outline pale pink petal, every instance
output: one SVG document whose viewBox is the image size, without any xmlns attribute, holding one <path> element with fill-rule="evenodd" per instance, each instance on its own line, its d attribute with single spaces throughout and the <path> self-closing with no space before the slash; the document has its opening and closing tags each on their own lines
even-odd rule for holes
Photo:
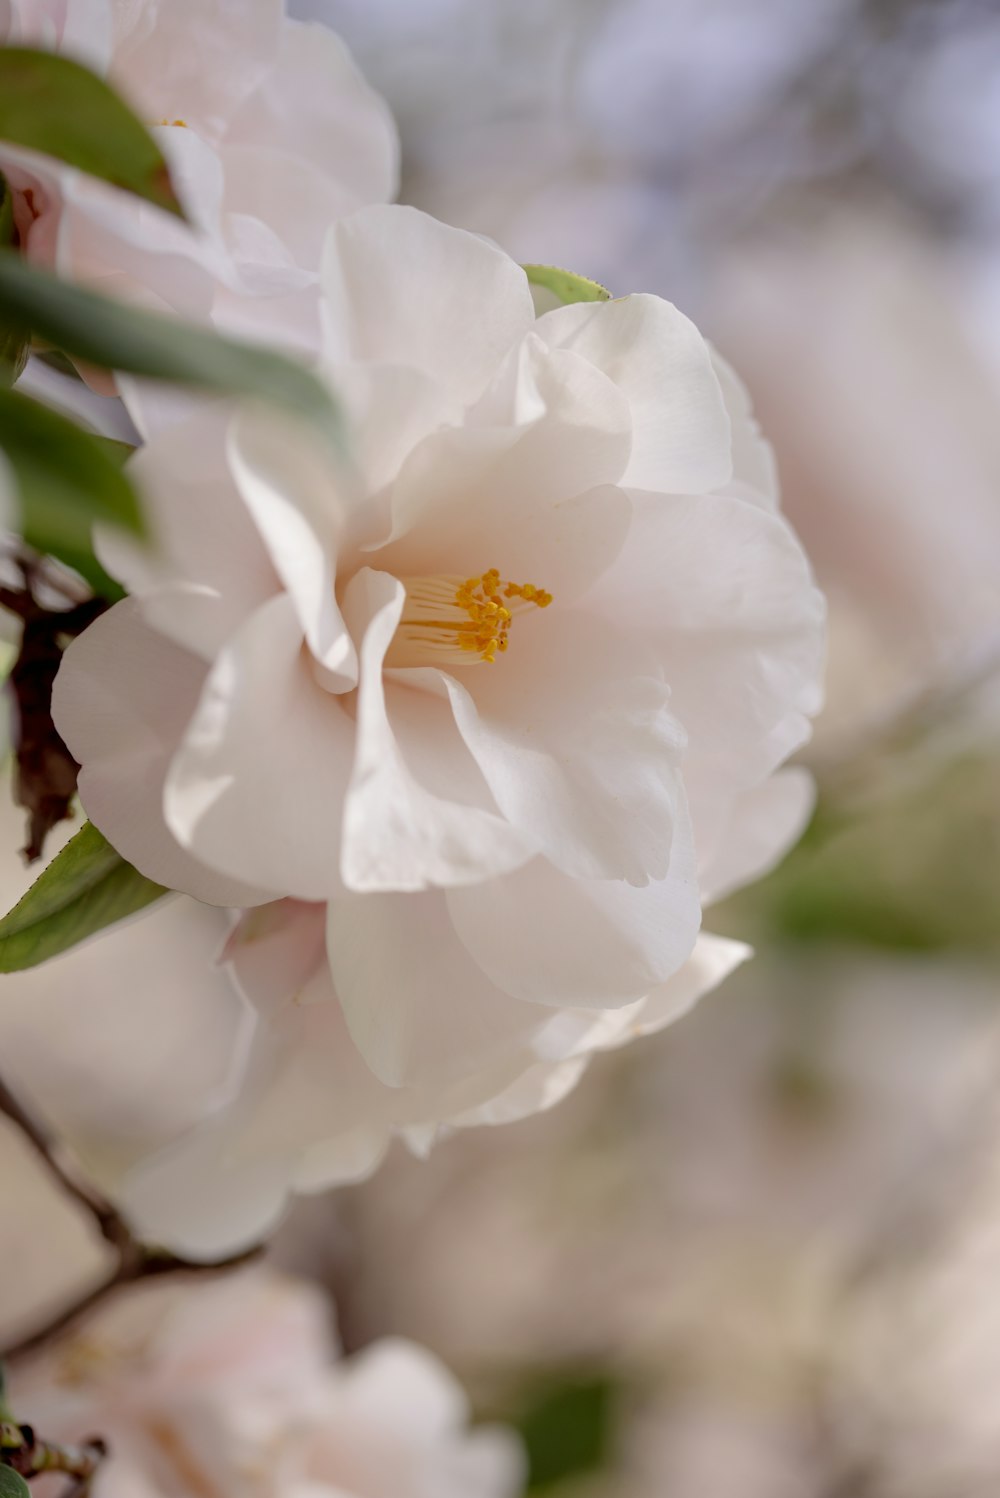
<svg viewBox="0 0 1000 1498">
<path fill-rule="evenodd" d="M 631 409 L 633 438 L 631 455 L 623 483 L 632 487 L 663 492 L 698 493 L 722 486 L 732 474 L 729 419 L 707 345 L 693 324 L 669 302 L 642 293 L 607 302 L 579 303 L 546 313 L 537 323 L 537 334 L 552 345 L 567 348 L 591 362 L 621 388 Z"/>
<path fill-rule="evenodd" d="M 285 20 L 275 63 L 229 123 L 226 142 L 269 147 L 312 164 L 333 179 L 341 198 L 338 214 L 371 202 L 379 202 L 394 198 L 398 183 L 398 141 L 393 118 L 384 100 L 367 83 L 342 41 L 326 26 Z"/>
<path fill-rule="evenodd" d="M 84 64 L 102 77 L 110 61 L 113 39 L 112 11 L 109 0 L 63 0 L 62 4 L 52 4 L 50 0 L 18 0 L 11 5 L 5 1 L 0 7 L 0 38 L 12 45 L 34 46 L 62 53 Z M 5 13 L 11 33 L 9 37 L 3 37 Z"/>
<path fill-rule="evenodd" d="M 713 347 L 711 353 L 713 366 L 724 396 L 732 427 L 732 450 L 733 472 L 729 487 L 731 491 L 762 504 L 769 509 L 777 509 L 779 502 L 779 480 L 773 447 L 763 436 L 754 416 L 749 392 L 733 368 Z"/>
<path fill-rule="evenodd" d="M 504 815 L 563 871 L 580 878 L 625 879 L 636 885 L 667 877 L 685 736 L 669 708 L 669 696 L 654 658 L 613 627 L 580 611 L 559 612 L 557 603 L 513 623 L 508 652 L 490 667 L 455 673 L 445 681 L 460 730 Z"/>
<path fill-rule="evenodd" d="M 656 1032 L 687 1014 L 702 997 L 716 987 L 738 967 L 752 956 L 752 948 L 741 942 L 701 932 L 688 962 L 670 979 L 652 990 L 641 1005 L 627 1032 L 618 1037 L 612 1044 L 620 1045 L 636 1037 Z"/>
<path fill-rule="evenodd" d="M 122 1180 L 117 1198 L 137 1232 L 145 1239 L 195 1260 L 208 1261 L 254 1247 L 277 1229 L 287 1202 L 289 1168 L 286 1159 L 248 1156 L 229 1161 L 221 1151 L 216 1128 L 209 1124 L 174 1145 L 138 1163 Z"/>
<path fill-rule="evenodd" d="M 234 1080 L 234 1065 L 247 1041 L 245 1007 L 214 960 L 227 928 L 227 917 L 216 909 L 177 896 L 52 961 L 4 978 L 0 1033 L 7 1066 L 17 1073 L 18 1085 L 104 1189 L 114 1191 L 121 1175 L 131 1164 L 204 1119 L 228 1097 Z M 9 845 L 13 850 L 19 829 L 11 824 Z M 16 825 L 21 813 L 4 820 Z"/>
<path fill-rule="evenodd" d="M 527 1069 L 506 1091 L 457 1115 L 450 1116 L 446 1122 L 453 1127 L 471 1127 L 516 1122 L 554 1107 L 574 1089 L 589 1064 L 589 1056 L 583 1055 L 566 1061 L 548 1064 L 540 1063 Z"/>
<path fill-rule="evenodd" d="M 417 556 L 427 556 L 427 570 L 443 570 L 446 563 L 430 564 L 430 555 L 449 556 L 470 542 L 480 547 L 514 542 L 523 533 L 528 542 L 540 521 L 582 494 L 616 483 L 626 466 L 630 444 L 628 407 L 612 382 L 584 360 L 563 350 L 548 350 L 532 332 L 513 349 L 491 386 L 464 427 L 438 432 L 415 449 L 392 492 L 393 537 L 405 538 L 398 549 L 418 571 Z M 544 564 L 546 559 L 520 547 L 525 566 Z"/>
<path fill-rule="evenodd" d="M 139 545 L 119 530 L 100 526 L 96 532 L 97 553 L 108 571 L 134 593 L 141 593 L 144 616 L 169 636 L 209 660 L 246 617 L 278 590 L 279 580 L 233 480 L 226 458 L 226 435 L 230 419 L 227 408 L 209 402 L 167 433 L 155 435 L 130 459 L 129 472 L 140 491 L 152 536 L 151 545 Z M 184 583 L 208 595 L 213 607 L 192 613 L 182 592 L 181 605 L 169 620 L 160 599 L 160 590 Z"/>
<path fill-rule="evenodd" d="M 66 651 L 53 691 L 53 711 L 58 730 L 82 766 L 79 782 L 80 796 L 88 816 L 115 848 L 149 878 L 215 905 L 252 905 L 274 897 L 246 880 L 246 870 L 234 870 L 229 876 L 202 864 L 179 844 L 166 824 L 162 793 L 170 758 L 194 711 L 204 677 L 204 664 L 145 625 L 138 600 L 127 599 L 96 620 Z"/>
<path fill-rule="evenodd" d="M 282 1007 L 302 991 L 325 961 L 326 912 L 324 905 L 284 899 L 243 913 L 230 935 L 223 955 L 241 992 L 262 1015 L 271 1016 L 276 1006 Z"/>
<path fill-rule="evenodd" d="M 399 473 L 403 463 L 424 438 L 443 426 L 453 425 L 461 419 L 462 406 L 433 379 L 413 367 L 361 363 L 339 366 L 335 375 L 336 392 L 345 410 L 350 437 L 350 459 L 369 498 L 363 513 L 352 518 L 361 523 L 356 539 L 365 551 L 386 541 L 391 525 L 389 500 L 377 498 Z"/>
<path fill-rule="evenodd" d="M 382 662 L 401 615 L 404 596 L 402 584 L 385 574 L 363 569 L 351 580 L 344 598 L 345 614 L 360 645 L 360 674 L 356 711 L 354 763 L 345 799 L 341 870 L 346 887 L 357 891 L 416 890 L 483 879 L 517 866 L 530 857 L 534 846 L 487 805 L 461 799 L 475 774 L 445 704 L 431 697 L 424 703 L 412 700 L 418 695 L 402 686 L 394 691 L 395 722 L 388 713 Z M 407 759 L 408 748 L 427 767 L 437 752 L 441 795 L 418 779 Z M 455 771 L 454 789 L 448 793 L 449 770 Z"/>
<path fill-rule="evenodd" d="M 633 493 L 634 522 L 615 566 L 598 581 L 587 603 L 611 622 L 622 616 L 656 648 L 665 664 L 673 709 L 689 736 L 683 771 L 699 848 L 715 848 L 733 794 L 759 783 L 809 735 L 808 717 L 819 708 L 825 615 L 824 599 L 812 584 L 808 561 L 784 519 L 730 495 L 662 497 Z"/>
<path fill-rule="evenodd" d="M 341 804 L 350 766 L 353 727 L 339 699 L 317 686 L 292 602 L 281 593 L 262 606 L 221 651 L 204 684 L 198 704 L 171 763 L 164 794 L 165 814 L 175 835 L 194 857 L 212 868 L 260 881 L 261 886 L 305 900 L 325 900 L 338 886 Z"/>
<path fill-rule="evenodd" d="M 678 971 L 693 949 L 701 917 L 689 832 L 679 814 L 671 850 L 671 869 L 667 879 L 637 888 L 619 881 L 571 879 L 542 859 L 487 884 L 448 891 L 445 899 L 460 940 L 497 986 L 517 998 L 541 1004 L 608 1008 L 630 1003 Z"/>
<path fill-rule="evenodd" d="M 332 228 L 324 259 L 323 285 L 327 300 L 327 355 L 334 363 L 361 360 L 413 366 L 429 375 L 464 405 L 471 405 L 482 392 L 504 353 L 532 325 L 533 311 L 527 280 L 519 266 L 495 246 L 467 232 L 447 226 L 412 208 L 380 205 L 361 209 Z M 434 265 L 434 277 L 427 277 L 426 265 Z"/>
<path fill-rule="evenodd" d="M 239 416 L 230 433 L 229 460 L 235 481 L 268 549 L 273 564 L 286 587 L 310 650 L 324 670 L 326 684 L 334 691 L 349 690 L 356 680 L 357 664 L 355 648 L 341 615 L 336 598 L 337 540 L 349 516 L 345 476 L 338 468 L 334 451 L 295 424 L 270 412 Z"/>
<path fill-rule="evenodd" d="M 721 899 L 734 890 L 764 876 L 776 866 L 803 833 L 814 808 L 816 796 L 815 781 L 806 769 L 794 766 L 780 770 L 760 785 L 741 793 L 730 805 L 727 818 L 714 841 L 699 844 L 699 875 L 706 904 Z"/>
<path fill-rule="evenodd" d="M 334 984 L 352 1037 L 374 1074 L 390 1087 L 459 1081 L 477 1069 L 493 1069 L 513 1060 L 523 1066 L 524 1044 L 545 1019 L 533 1005 L 521 1003 L 495 987 L 455 936 L 443 893 L 365 895 L 334 900 L 329 906 L 328 951 Z M 495 882 L 477 888 L 492 890 Z"/>
<path fill-rule="evenodd" d="M 279 0 L 152 0 L 144 4 L 117 8 L 118 31 L 111 78 L 149 122 L 180 119 L 218 140 L 224 134 L 232 115 L 269 72 L 280 43 L 284 10 Z"/>
<path fill-rule="evenodd" d="M 163 129 L 154 132 L 170 166 L 172 177 L 194 228 L 162 210 L 82 174 L 64 171 L 61 180 L 64 204 L 59 223 L 56 264 L 61 273 L 94 286 L 99 291 L 199 321 L 210 314 L 215 279 L 232 273 L 221 241 L 222 169 L 215 152 L 193 130 Z"/>
<path fill-rule="evenodd" d="M 258 145 L 226 144 L 218 151 L 225 178 L 224 212 L 228 221 L 238 217 L 258 221 L 269 229 L 282 253 L 253 255 L 250 244 L 244 246 L 230 221 L 226 223 L 227 241 L 237 263 L 245 262 L 244 275 L 252 271 L 255 259 L 259 264 L 256 289 L 260 294 L 268 289 L 267 274 L 270 269 L 274 292 L 290 284 L 302 284 L 304 278 L 296 277 L 294 283 L 279 273 L 289 265 L 309 272 L 318 285 L 318 271 L 325 238 L 330 224 L 345 211 L 344 196 L 336 181 L 310 162 L 263 143 Z M 272 337 L 283 338 L 283 329 L 276 323 Z M 318 336 L 318 299 L 316 310 Z"/>
</svg>

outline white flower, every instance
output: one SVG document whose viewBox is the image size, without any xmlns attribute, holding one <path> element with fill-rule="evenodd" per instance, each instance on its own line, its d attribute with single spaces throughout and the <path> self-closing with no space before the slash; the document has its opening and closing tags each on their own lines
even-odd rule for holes
<svg viewBox="0 0 1000 1498">
<path fill-rule="evenodd" d="M 325 232 L 336 216 L 395 195 L 398 151 L 393 122 L 381 98 L 365 83 L 345 47 L 327 27 L 286 19 L 281 0 L 139 0 L 126 6 L 107 0 L 13 0 L 8 40 L 51 47 L 86 61 L 120 90 L 157 137 L 194 228 L 82 174 L 9 146 L 0 147 L 0 165 L 16 187 L 19 228 L 28 255 L 53 264 L 63 275 L 197 318 L 210 318 L 225 329 L 315 347 L 318 264 Z"/>
<path fill-rule="evenodd" d="M 799 546 L 776 510 L 771 463 L 736 382 L 677 310 L 653 296 L 561 308 L 536 319 L 524 274 L 496 248 L 408 209 L 367 208 L 334 229 L 324 270 L 328 368 L 351 410 L 356 470 L 346 475 L 303 433 L 257 413 L 230 421 L 216 404 L 188 415 L 151 441 L 134 462 L 163 545 L 154 562 L 109 539 L 102 556 L 133 592 L 70 648 L 56 686 L 56 721 L 82 766 L 80 793 L 92 820 L 147 875 L 215 904 L 274 907 L 245 917 L 230 945 L 235 974 L 273 1038 L 248 1080 L 245 1116 L 198 1193 L 179 1186 L 175 1207 L 210 1212 L 226 1175 L 246 1206 L 211 1231 L 250 1232 L 292 1181 L 304 1189 L 369 1168 L 384 1143 L 386 1120 L 369 1130 L 373 1089 L 403 1125 L 536 1108 L 595 1045 L 665 1023 L 743 956 L 739 945 L 697 944 L 702 904 L 772 863 L 801 824 L 809 793 L 798 773 L 772 774 L 805 737 L 818 697 L 823 608 Z M 163 1179 L 143 1197 L 146 1211 L 169 1198 Z"/>
<path fill-rule="evenodd" d="M 421 1498 L 512 1498 L 521 1491 L 523 1459 L 514 1435 L 500 1428 L 468 1429 L 469 1409 L 464 1393 L 437 1360 L 414 1344 L 389 1339 L 339 1363 L 326 1328 L 329 1308 L 317 1290 L 273 1274 L 254 1272 L 205 1285 L 148 1289 L 120 1299 L 17 1376 L 10 1393 L 19 1414 L 47 1439 L 73 1441 L 100 1434 L 112 1451 L 96 1482 L 101 1498 L 158 1498 L 181 1493 L 212 1493 L 224 1498 Z"/>
</svg>

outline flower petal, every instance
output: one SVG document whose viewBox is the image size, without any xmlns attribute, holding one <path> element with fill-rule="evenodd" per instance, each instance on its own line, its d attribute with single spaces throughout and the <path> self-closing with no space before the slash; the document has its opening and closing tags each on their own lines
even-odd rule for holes
<svg viewBox="0 0 1000 1498">
<path fill-rule="evenodd" d="M 209 403 L 167 433 L 152 437 L 130 461 L 129 474 L 140 489 L 153 543 L 140 546 L 119 530 L 100 526 L 96 536 L 98 554 L 105 567 L 133 593 L 143 594 L 143 612 L 159 629 L 184 646 L 210 661 L 224 642 L 252 611 L 276 592 L 280 584 L 259 535 L 234 484 L 226 458 L 226 434 L 230 420 L 227 409 Z M 169 620 L 165 610 L 148 599 L 149 593 L 185 583 L 207 593 L 213 605 L 193 619 L 185 604 Z"/>
<path fill-rule="evenodd" d="M 518 1069 L 524 1065 L 525 1043 L 546 1018 L 534 1005 L 522 1003 L 496 988 L 455 935 L 443 893 L 429 892 L 350 896 L 330 902 L 328 916 L 328 952 L 333 981 L 353 1040 L 376 1076 L 389 1086 L 442 1084 L 463 1079 L 476 1070 L 492 1070 L 514 1061 Z M 492 890 L 492 883 L 476 888 Z"/>
<path fill-rule="evenodd" d="M 409 365 L 427 374 L 464 405 L 471 405 L 482 392 L 504 353 L 532 325 L 533 309 L 527 280 L 521 268 L 494 245 L 469 233 L 445 225 L 410 207 L 380 205 L 363 208 L 333 227 L 325 253 L 322 278 L 328 305 L 327 356 L 333 363 L 359 361 Z M 434 266 L 434 277 L 426 276 L 427 265 Z"/>
<path fill-rule="evenodd" d="M 669 692 L 642 647 L 604 622 L 572 609 L 560 615 L 555 603 L 541 615 L 514 620 L 508 653 L 489 670 L 482 668 L 444 678 L 457 723 L 503 814 L 564 872 L 581 878 L 624 879 L 636 885 L 668 876 L 684 733 L 668 708 Z"/>
<path fill-rule="evenodd" d="M 502 990 L 522 1000 L 546 1005 L 608 1008 L 630 1003 L 677 972 L 693 949 L 701 917 L 689 830 L 683 815 L 679 815 L 671 848 L 671 868 L 667 879 L 636 888 L 620 881 L 570 879 L 542 858 L 487 884 L 448 891 L 446 897 L 457 934 L 475 960 Z"/>
<path fill-rule="evenodd" d="M 121 1174 L 132 1162 L 197 1124 L 228 1099 L 235 1079 L 233 1063 L 245 1048 L 249 1020 L 241 1001 L 214 960 L 228 925 L 221 911 L 179 897 L 164 902 L 58 958 L 27 971 L 5 976 L 0 1031 L 6 1063 L 53 1129 L 66 1139 L 102 1188 L 114 1192 Z M 20 818 L 8 801 L 3 813 L 13 850 Z"/>
<path fill-rule="evenodd" d="M 796 843 L 806 827 L 815 805 L 816 790 L 812 775 L 803 767 L 793 766 L 778 771 L 763 783 L 744 792 L 731 802 L 726 822 L 720 824 L 714 843 L 707 840 L 699 844 L 699 875 L 706 903 L 711 903 L 770 872 Z"/>
<path fill-rule="evenodd" d="M 344 597 L 344 611 L 360 644 L 361 665 L 357 700 L 355 757 L 345 801 L 341 871 L 345 885 L 354 891 L 413 890 L 485 879 L 523 863 L 533 853 L 532 845 L 491 808 L 484 786 L 480 804 L 462 798 L 478 778 L 444 704 L 402 686 L 394 689 L 395 720 L 389 718 L 382 662 L 401 615 L 404 596 L 402 584 L 385 574 L 363 569 L 352 578 Z M 419 763 L 436 773 L 443 796 L 417 779 L 407 758 L 407 751 Z"/>
<path fill-rule="evenodd" d="M 343 42 L 326 26 L 287 19 L 283 24 L 277 57 L 263 80 L 229 122 L 227 142 L 265 146 L 314 165 L 333 179 L 343 199 L 338 214 L 368 203 L 393 199 L 398 188 L 399 146 L 394 121 L 388 106 L 366 81 Z"/>
<path fill-rule="evenodd" d="M 727 489 L 775 511 L 779 506 L 780 489 L 776 461 L 772 446 L 763 436 L 753 413 L 749 392 L 735 371 L 715 349 L 710 348 L 713 366 L 721 387 L 731 422 L 733 474 Z"/>
<path fill-rule="evenodd" d="M 537 334 L 552 346 L 568 348 L 603 371 L 625 394 L 632 414 L 633 450 L 623 484 L 659 492 L 700 493 L 724 485 L 732 474 L 729 419 L 707 345 L 694 325 L 668 301 L 641 293 L 606 302 L 580 303 L 552 310 L 537 321 Z"/>
<path fill-rule="evenodd" d="M 326 673 L 326 683 L 332 691 L 347 691 L 357 682 L 357 654 L 336 601 L 336 544 L 347 517 L 346 500 L 328 452 L 295 425 L 278 416 L 256 412 L 252 417 L 243 414 L 234 421 L 229 440 L 229 462 L 240 492 L 263 538 L 274 566 L 288 591 L 310 649 Z"/>
<path fill-rule="evenodd" d="M 264 77 L 278 50 L 283 10 L 281 0 L 241 0 L 237 6 L 229 0 L 155 0 L 142 6 L 117 7 L 119 31 L 112 68 L 112 81 L 133 101 L 141 116 L 152 121 L 182 119 L 190 126 L 221 137 L 233 113 Z"/>
<path fill-rule="evenodd" d="M 392 538 L 403 538 L 395 552 L 409 560 L 400 568 L 393 561 L 392 570 L 420 570 L 417 554 L 445 558 L 478 545 L 480 552 L 531 531 L 547 514 L 586 493 L 615 484 L 625 469 L 630 445 L 628 409 L 613 384 L 585 361 L 562 350 L 549 351 L 531 333 L 511 353 L 491 387 L 463 427 L 437 432 L 416 448 L 401 472 L 392 494 Z M 428 570 L 444 570 L 447 560 L 440 560 Z"/>
<path fill-rule="evenodd" d="M 164 807 L 171 830 L 193 856 L 213 868 L 258 880 L 263 887 L 306 900 L 323 900 L 339 887 L 338 864 L 342 799 L 351 761 L 352 725 L 339 700 L 319 687 L 302 648 L 302 632 L 290 599 L 281 593 L 263 605 L 221 651 L 208 677 L 184 737 L 172 760 L 165 787 Z"/>
<path fill-rule="evenodd" d="M 547 1111 L 563 1100 L 577 1085 L 589 1063 L 589 1056 L 583 1055 L 562 1062 L 537 1064 L 524 1072 L 506 1091 L 449 1119 L 448 1124 L 453 1127 L 468 1127 L 516 1122 L 538 1113 Z"/>
<path fill-rule="evenodd" d="M 619 1046 L 636 1037 L 657 1032 L 687 1014 L 702 997 L 716 987 L 738 967 L 752 956 L 752 948 L 743 943 L 703 932 L 699 935 L 691 956 L 681 969 L 665 983 L 652 990 L 640 1007 L 628 1031 L 612 1043 Z"/>
<path fill-rule="evenodd" d="M 163 786 L 171 756 L 197 704 L 205 670 L 201 661 L 146 626 L 137 600 L 127 599 L 96 620 L 66 651 L 53 691 L 53 712 L 58 730 L 81 765 L 79 792 L 88 816 L 118 851 L 149 878 L 215 905 L 253 905 L 274 896 L 246 881 L 244 869 L 227 874 L 205 867 L 179 844 L 168 827 L 163 810 Z"/>
<path fill-rule="evenodd" d="M 826 610 L 797 539 L 781 517 L 729 495 L 663 497 L 633 493 L 634 520 L 626 543 L 612 568 L 599 579 L 586 603 L 612 623 L 625 616 L 665 661 L 673 709 L 689 735 L 684 773 L 699 850 L 718 847 L 733 795 L 761 782 L 809 735 L 808 715 L 818 710 Z"/>
</svg>

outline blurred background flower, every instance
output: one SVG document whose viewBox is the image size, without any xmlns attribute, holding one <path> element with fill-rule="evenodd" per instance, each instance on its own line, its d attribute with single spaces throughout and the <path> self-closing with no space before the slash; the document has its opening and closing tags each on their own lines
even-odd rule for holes
<svg viewBox="0 0 1000 1498">
<path fill-rule="evenodd" d="M 326 1300 L 316 1289 L 257 1269 L 208 1284 L 132 1290 L 20 1371 L 9 1395 L 51 1439 L 81 1442 L 100 1429 L 111 1450 L 96 1483 L 109 1498 L 287 1494 L 311 1498 L 514 1498 L 521 1487 L 522 1455 L 516 1437 L 493 1427 L 469 1430 L 466 1398 L 443 1367 L 422 1349 L 397 1339 L 383 1341 L 348 1360 L 338 1360 Z M 58 1479 L 42 1478 L 37 1488 L 59 1492 Z"/>
</svg>

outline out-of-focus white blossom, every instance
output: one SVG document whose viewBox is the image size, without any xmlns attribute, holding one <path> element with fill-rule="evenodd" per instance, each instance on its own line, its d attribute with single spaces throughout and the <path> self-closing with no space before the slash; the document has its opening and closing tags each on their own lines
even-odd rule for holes
<svg viewBox="0 0 1000 1498">
<path fill-rule="evenodd" d="M 801 210 L 741 241 L 719 270 L 713 288 L 714 319 L 746 371 L 779 451 L 789 510 L 831 601 L 829 698 L 821 729 L 829 743 L 888 717 L 915 694 L 1000 658 L 1000 441 L 996 419 L 1000 381 L 963 325 L 962 270 L 900 218 L 882 208 L 827 210 L 813 224 L 803 203 Z"/>
<path fill-rule="evenodd" d="M 102 1435 L 112 1450 L 95 1483 L 96 1498 L 168 1498 L 205 1493 L 232 1498 L 506 1498 L 521 1492 L 524 1463 L 515 1436 L 499 1428 L 468 1429 L 469 1412 L 464 1393 L 436 1359 L 412 1343 L 388 1339 L 340 1362 L 326 1325 L 330 1309 L 318 1291 L 273 1274 L 254 1271 L 213 1283 L 135 1291 L 121 1297 L 18 1373 L 9 1394 L 18 1414 L 47 1439 L 71 1441 Z"/>
<path fill-rule="evenodd" d="M 149 302 L 194 318 L 210 318 L 226 329 L 315 348 L 319 257 L 331 221 L 365 203 L 388 200 L 396 192 L 397 154 L 395 130 L 386 106 L 361 76 L 342 42 L 327 28 L 286 18 L 282 0 L 142 0 L 123 6 L 108 0 L 13 0 L 7 40 L 57 49 L 105 74 L 153 129 L 193 227 L 78 172 L 9 146 L 0 147 L 0 162 L 15 188 L 15 214 L 26 254 L 107 292 Z"/>
<path fill-rule="evenodd" d="M 132 1205 L 160 1236 L 201 1233 L 205 1251 L 255 1236 L 292 1183 L 303 1189 L 370 1171 L 385 1145 L 387 1115 L 429 1140 L 439 1120 L 496 1121 L 540 1108 L 571 1086 L 588 1051 L 668 1023 L 746 955 L 741 945 L 698 935 L 702 904 L 769 867 L 800 828 L 810 793 L 800 775 L 772 773 L 805 738 L 818 701 L 823 609 L 800 547 L 777 511 L 772 462 L 736 381 L 678 310 L 652 296 L 560 308 L 536 319 L 524 273 L 496 248 L 408 209 L 366 208 L 333 232 L 325 264 L 326 364 L 350 411 L 355 469 L 347 475 L 303 433 L 261 416 L 231 419 L 214 404 L 160 430 L 156 395 L 134 392 L 142 425 L 155 433 L 134 464 L 162 544 L 154 562 L 108 537 L 102 555 L 133 593 L 70 647 L 55 690 L 56 721 L 79 761 L 86 811 L 120 851 L 151 877 L 216 904 L 250 906 L 228 947 L 234 975 L 261 1018 L 244 1094 L 221 1131 L 147 1176 Z"/>
</svg>

